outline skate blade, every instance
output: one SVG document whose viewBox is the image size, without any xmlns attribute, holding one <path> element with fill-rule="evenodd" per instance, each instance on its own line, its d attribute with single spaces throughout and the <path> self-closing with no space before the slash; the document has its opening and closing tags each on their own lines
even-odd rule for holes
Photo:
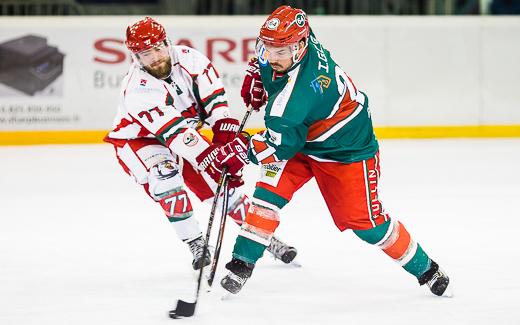
<svg viewBox="0 0 520 325">
<path fill-rule="evenodd" d="M 302 267 L 302 265 L 299 261 L 299 260 L 295 258 L 295 259 L 288 264 L 287 265 L 298 268 Z"/>
<path fill-rule="evenodd" d="M 299 268 L 303 266 L 302 265 L 299 261 L 298 258 L 294 258 L 291 262 L 287 263 L 283 262 L 282 260 L 277 258 L 273 256 L 271 256 L 273 260 L 278 262 L 283 265 Z"/>
<path fill-rule="evenodd" d="M 201 289 L 206 292 L 211 292 L 212 288 L 210 284 L 209 283 L 209 277 L 211 270 L 211 265 L 209 265 L 203 268 L 203 273 L 201 281 Z"/>
<path fill-rule="evenodd" d="M 224 301 L 230 300 L 237 294 L 234 294 L 230 292 L 226 292 L 221 295 L 221 300 Z"/>
<path fill-rule="evenodd" d="M 454 296 L 453 287 L 451 283 L 452 282 L 450 282 L 445 290 L 441 296 L 435 294 L 426 286 L 425 290 L 425 294 L 431 296 L 439 298 L 453 298 Z"/>
<path fill-rule="evenodd" d="M 453 298 L 454 296 L 453 287 L 451 283 L 451 281 L 448 285 L 448 286 L 444 292 L 441 297 L 449 298 Z"/>
</svg>

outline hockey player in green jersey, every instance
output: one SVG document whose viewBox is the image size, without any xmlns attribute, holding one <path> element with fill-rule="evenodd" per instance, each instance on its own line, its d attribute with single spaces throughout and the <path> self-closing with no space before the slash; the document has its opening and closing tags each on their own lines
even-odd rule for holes
<svg viewBox="0 0 520 325">
<path fill-rule="evenodd" d="M 385 211 L 379 199 L 378 183 L 380 175 L 378 145 L 373 130 L 367 95 L 357 89 L 353 82 L 331 57 L 330 53 L 320 44 L 309 27 L 307 16 L 302 10 L 282 5 L 272 13 L 261 28 L 257 46 L 257 57 L 249 63 L 241 94 L 246 104 L 256 109 L 265 106 L 265 132 L 255 135 L 246 143 L 234 142 L 232 156 L 227 163 L 231 170 L 239 170 L 248 160 L 262 167 L 261 177 L 256 186 L 252 202 L 235 243 L 232 260 L 225 266 L 230 272 L 221 280 L 221 285 L 232 293 L 237 293 L 252 274 L 256 261 L 261 257 L 279 223 L 279 212 L 291 199 L 294 193 L 314 176 L 335 224 L 341 232 L 350 228 L 361 239 L 380 248 L 418 280 L 420 285 L 427 284 L 432 293 L 439 296 L 451 296 L 450 280 L 444 271 L 432 260 L 398 220 L 392 219 Z"/>
</svg>

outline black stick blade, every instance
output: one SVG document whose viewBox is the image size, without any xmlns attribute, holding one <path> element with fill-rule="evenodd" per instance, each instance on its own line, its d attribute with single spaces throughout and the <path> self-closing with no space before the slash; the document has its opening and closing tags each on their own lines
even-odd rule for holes
<svg viewBox="0 0 520 325">
<path fill-rule="evenodd" d="M 195 310 L 196 302 L 192 303 L 181 300 L 178 300 L 177 304 L 176 309 L 172 310 L 169 311 L 169 317 L 173 319 L 176 319 L 184 317 L 190 317 L 194 315 Z"/>
</svg>

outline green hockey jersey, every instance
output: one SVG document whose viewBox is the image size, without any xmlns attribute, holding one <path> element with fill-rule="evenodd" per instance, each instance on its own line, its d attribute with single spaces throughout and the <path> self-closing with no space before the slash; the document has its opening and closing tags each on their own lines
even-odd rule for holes
<svg viewBox="0 0 520 325">
<path fill-rule="evenodd" d="M 311 31 L 307 51 L 302 60 L 282 76 L 277 76 L 269 64 L 263 46 L 259 52 L 259 63 L 262 81 L 268 96 L 264 120 L 267 131 L 261 136 L 257 135 L 253 137 L 249 156 L 252 162 L 261 164 L 289 159 L 299 152 L 318 160 L 348 163 L 371 158 L 377 153 L 378 145 L 373 130 L 367 96 L 356 88 L 352 81 L 331 57 L 329 51 L 323 48 Z"/>
</svg>

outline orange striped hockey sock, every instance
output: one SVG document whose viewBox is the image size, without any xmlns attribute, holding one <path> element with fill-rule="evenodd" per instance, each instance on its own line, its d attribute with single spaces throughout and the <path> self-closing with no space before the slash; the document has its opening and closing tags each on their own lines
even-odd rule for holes
<svg viewBox="0 0 520 325">
<path fill-rule="evenodd" d="M 355 230 L 354 233 L 363 240 L 382 249 L 388 255 L 408 272 L 418 278 L 428 270 L 431 264 L 431 260 L 421 247 L 411 236 L 401 222 L 394 220 L 390 220 L 382 224 L 371 229 L 365 230 Z"/>
<path fill-rule="evenodd" d="M 243 223 L 235 244 L 232 256 L 248 263 L 255 264 L 258 259 L 262 256 L 265 249 L 269 245 L 274 232 L 280 222 L 278 212 L 252 203 L 250 206 L 244 223 Z"/>
</svg>

